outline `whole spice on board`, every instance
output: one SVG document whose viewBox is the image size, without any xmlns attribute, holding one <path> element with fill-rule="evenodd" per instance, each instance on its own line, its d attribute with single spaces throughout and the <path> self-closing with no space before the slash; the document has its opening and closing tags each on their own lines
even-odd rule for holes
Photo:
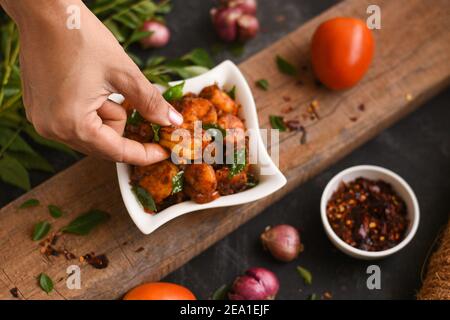
<svg viewBox="0 0 450 320">
<path fill-rule="evenodd" d="M 107 267 L 109 263 L 109 261 L 106 255 L 104 254 L 98 255 L 94 255 L 96 254 L 92 252 L 80 257 L 80 262 L 86 262 L 96 269 L 103 269 Z"/>
<path fill-rule="evenodd" d="M 403 240 L 409 221 L 407 217 L 407 209 L 405 203 L 393 189 L 391 185 L 381 180 L 376 181 L 360 177 L 355 180 L 347 183 L 342 183 L 332 196 L 327 204 L 327 217 L 334 232 L 343 240 L 350 245 L 356 248 L 368 251 L 382 251 L 393 247 Z"/>
</svg>

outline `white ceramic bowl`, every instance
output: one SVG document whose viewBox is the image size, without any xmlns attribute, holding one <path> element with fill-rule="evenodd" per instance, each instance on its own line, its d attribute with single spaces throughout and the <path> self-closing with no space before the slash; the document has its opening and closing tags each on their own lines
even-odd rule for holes
<svg viewBox="0 0 450 320">
<path fill-rule="evenodd" d="M 416 233 L 419 223 L 419 207 L 417 199 L 411 187 L 398 175 L 391 171 L 381 167 L 368 165 L 362 165 L 349 168 L 341 172 L 332 178 L 324 190 L 321 200 L 321 219 L 327 235 L 334 245 L 343 252 L 353 257 L 368 260 L 378 259 L 389 256 L 405 247 L 409 243 Z M 380 179 L 390 184 L 397 193 L 406 203 L 408 216 L 410 223 L 403 240 L 395 246 L 387 250 L 372 252 L 366 251 L 352 247 L 337 236 L 331 227 L 326 214 L 326 206 L 330 198 L 339 186 L 340 182 L 349 182 L 359 177 L 362 177 L 374 180 Z"/>
<path fill-rule="evenodd" d="M 217 83 L 220 88 L 229 89 L 236 85 L 236 99 L 241 104 L 240 113 L 240 117 L 244 119 L 247 129 L 251 129 L 257 132 L 258 156 L 258 163 L 252 165 L 259 169 L 263 168 L 267 171 L 271 171 L 272 175 L 259 175 L 259 185 L 245 191 L 235 194 L 221 197 L 209 203 L 203 204 L 198 204 L 192 201 L 187 201 L 173 205 L 161 211 L 154 215 L 151 215 L 145 212 L 133 193 L 130 184 L 130 166 L 122 163 L 117 163 L 117 171 L 120 189 L 124 203 L 132 219 L 139 229 L 145 234 L 149 234 L 167 222 L 189 212 L 211 208 L 229 206 L 242 204 L 254 201 L 267 196 L 278 190 L 286 184 L 286 179 L 273 162 L 268 153 L 265 147 L 259 131 L 259 126 L 255 103 L 249 86 L 244 77 L 236 65 L 229 61 L 225 61 L 208 72 L 199 76 L 185 80 L 184 93 L 189 92 L 198 93 L 205 87 Z M 109 98 L 120 103 L 124 100 L 118 94 Z M 175 82 L 170 85 L 176 84 L 180 82 Z"/>
</svg>

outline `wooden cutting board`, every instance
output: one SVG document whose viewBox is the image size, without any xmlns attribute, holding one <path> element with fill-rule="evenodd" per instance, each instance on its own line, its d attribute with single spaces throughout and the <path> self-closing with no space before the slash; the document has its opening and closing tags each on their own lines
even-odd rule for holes
<svg viewBox="0 0 450 320">
<path fill-rule="evenodd" d="M 287 186 L 272 196 L 246 205 L 191 213 L 172 221 L 149 236 L 142 235 L 131 221 L 122 203 L 116 178 L 115 165 L 88 157 L 54 177 L 0 210 L 0 298 L 7 299 L 12 298 L 9 290 L 16 286 L 22 299 L 86 299 L 93 298 L 102 299 L 119 298 L 129 289 L 142 282 L 158 280 L 191 259 L 253 217 L 301 183 L 338 160 L 407 114 L 450 83 L 450 7 L 447 0 L 421 1 L 417 0 L 375 1 L 347 0 L 333 7 L 240 65 L 250 85 L 260 78 L 267 78 L 272 86 L 268 92 L 253 88 L 262 127 L 269 128 L 268 117 L 272 114 L 282 114 L 282 109 L 293 108 L 292 112 L 285 115 L 287 120 L 299 119 L 307 129 L 306 144 L 300 144 L 301 136 L 295 133 L 280 133 L 280 167 L 288 179 Z M 376 55 L 372 67 L 361 83 L 353 89 L 341 92 L 332 92 L 316 84 L 311 74 L 308 57 L 310 38 L 317 25 L 328 18 L 338 16 L 351 16 L 366 19 L 366 9 L 369 4 L 379 4 L 382 16 L 382 29 L 374 31 L 376 42 Z M 66 224 L 77 215 L 91 208 L 97 208 L 110 212 L 112 217 L 109 222 L 86 237 L 68 235 L 59 240 L 58 246 L 63 246 L 79 256 L 92 251 L 98 254 L 105 253 L 111 262 L 106 269 L 98 270 L 74 260 L 68 261 L 63 257 L 46 258 L 39 253 L 39 245 L 30 239 L 33 227 L 38 220 L 50 220 L 54 230 Z M 300 73 L 299 80 L 278 73 L 273 58 L 278 54 L 299 64 Z M 66 268 L 73 263 L 81 266 L 81 290 L 71 290 L 66 287 Z M 43 271 L 55 280 L 55 290 L 47 296 L 39 287 L 36 278 Z M 46 209 L 46 204 L 55 204 L 65 209 L 65 217 L 56 220 L 50 217 Z M 40 207 L 18 211 L 18 206 L 27 198 L 37 198 L 43 203 Z M 314 99 L 318 101 L 317 113 L 320 118 L 311 119 L 307 110 Z"/>
</svg>

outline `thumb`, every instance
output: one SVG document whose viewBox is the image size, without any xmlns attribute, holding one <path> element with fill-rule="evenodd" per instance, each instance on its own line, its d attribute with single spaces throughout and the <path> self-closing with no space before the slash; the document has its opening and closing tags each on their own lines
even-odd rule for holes
<svg viewBox="0 0 450 320">
<path fill-rule="evenodd" d="M 131 72 L 117 73 L 112 75 L 110 81 L 114 88 L 118 90 L 118 93 L 122 94 L 126 99 L 144 118 L 153 123 L 159 124 L 163 126 L 170 126 L 168 125 L 180 126 L 183 122 L 183 116 L 165 100 L 157 88 L 150 83 L 137 67 Z"/>
</svg>

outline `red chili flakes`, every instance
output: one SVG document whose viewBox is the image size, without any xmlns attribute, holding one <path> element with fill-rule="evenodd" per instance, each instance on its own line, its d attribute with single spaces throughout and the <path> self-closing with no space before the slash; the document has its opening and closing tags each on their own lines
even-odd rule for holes
<svg viewBox="0 0 450 320">
<path fill-rule="evenodd" d="M 285 122 L 286 125 L 290 131 L 299 131 L 302 127 L 300 121 L 296 120 L 289 120 Z"/>
<path fill-rule="evenodd" d="M 407 213 L 406 204 L 393 189 L 391 185 L 381 180 L 376 181 L 360 177 L 353 181 L 348 183 L 342 183 L 333 194 L 327 205 L 327 217 L 335 233 L 343 240 L 350 245 L 356 248 L 368 251 L 382 251 L 393 247 L 399 243 L 404 237 L 409 221 L 407 217 Z"/>
<path fill-rule="evenodd" d="M 363 104 L 361 104 L 358 106 L 358 110 L 362 112 L 365 111 L 365 105 Z"/>
<path fill-rule="evenodd" d="M 359 119 L 356 117 L 350 117 L 350 119 L 349 117 L 350 121 L 355 122 Z"/>
<path fill-rule="evenodd" d="M 294 110 L 292 106 L 288 106 L 288 107 L 282 109 L 281 112 L 287 114 L 285 113 L 289 113 L 293 111 Z"/>
<path fill-rule="evenodd" d="M 319 104 L 318 100 L 313 100 L 308 108 L 308 113 L 310 116 L 311 120 L 318 119 L 320 119 L 320 117 L 317 111 L 319 108 Z"/>
<path fill-rule="evenodd" d="M 19 298 L 18 288 L 16 287 L 12 288 L 10 290 L 11 295 L 15 298 Z"/>
<path fill-rule="evenodd" d="M 139 253 L 145 250 L 143 247 L 140 247 L 134 251 L 137 253 Z"/>
<path fill-rule="evenodd" d="M 92 266 L 97 269 L 103 269 L 107 267 L 109 263 L 109 261 L 105 254 L 98 255 L 94 255 L 96 254 L 92 252 L 80 257 L 80 262 L 86 262 Z"/>
<path fill-rule="evenodd" d="M 306 144 L 307 133 L 305 127 L 302 125 L 301 125 L 300 121 L 296 120 L 288 120 L 290 121 L 286 121 L 285 124 L 289 130 L 290 131 L 296 131 L 301 133 L 300 143 L 303 145 L 304 144 Z"/>
<path fill-rule="evenodd" d="M 285 102 L 290 102 L 292 100 L 291 97 L 287 96 L 284 96 L 282 97 Z"/>
</svg>

